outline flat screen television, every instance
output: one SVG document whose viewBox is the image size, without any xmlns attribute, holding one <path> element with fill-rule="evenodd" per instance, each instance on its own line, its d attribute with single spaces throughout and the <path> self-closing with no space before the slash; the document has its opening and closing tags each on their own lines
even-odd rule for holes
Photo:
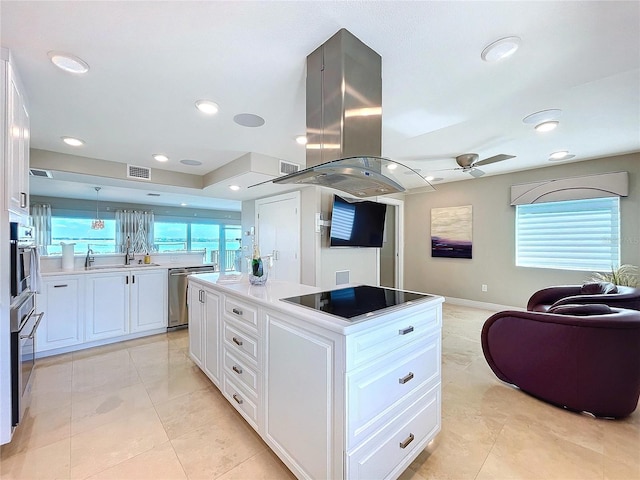
<svg viewBox="0 0 640 480">
<path fill-rule="evenodd" d="M 387 204 L 370 201 L 361 201 L 357 200 L 350 202 L 339 196 L 334 194 L 330 233 L 330 247 L 382 247 Z"/>
</svg>

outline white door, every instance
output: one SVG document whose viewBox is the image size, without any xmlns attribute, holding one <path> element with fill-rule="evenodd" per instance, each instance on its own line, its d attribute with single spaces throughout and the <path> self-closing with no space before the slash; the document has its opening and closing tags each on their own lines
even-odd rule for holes
<svg viewBox="0 0 640 480">
<path fill-rule="evenodd" d="M 273 259 L 273 266 L 269 272 L 269 278 L 297 283 L 300 283 L 300 192 L 290 193 L 256 201 L 256 235 L 260 250 L 261 256 L 271 255 Z"/>
</svg>

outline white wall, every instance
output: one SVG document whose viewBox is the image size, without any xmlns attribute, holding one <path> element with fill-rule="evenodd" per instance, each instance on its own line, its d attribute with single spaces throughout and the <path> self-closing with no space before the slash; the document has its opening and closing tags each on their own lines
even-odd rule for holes
<svg viewBox="0 0 640 480">
<path fill-rule="evenodd" d="M 524 307 L 530 295 L 535 291 L 546 286 L 562 284 L 580 284 L 587 280 L 590 272 L 515 267 L 515 207 L 510 206 L 510 185 L 557 178 L 563 178 L 610 172 L 629 171 L 629 196 L 621 198 L 621 262 L 640 266 L 640 190 L 638 183 L 640 176 L 640 153 L 627 155 L 552 166 L 509 174 L 499 175 L 437 185 L 435 192 L 405 196 L 405 289 L 425 292 L 480 302 Z M 430 208 L 466 205 L 473 205 L 473 259 L 432 258 L 430 250 Z M 488 292 L 481 292 L 481 284 L 488 285 Z"/>
</svg>

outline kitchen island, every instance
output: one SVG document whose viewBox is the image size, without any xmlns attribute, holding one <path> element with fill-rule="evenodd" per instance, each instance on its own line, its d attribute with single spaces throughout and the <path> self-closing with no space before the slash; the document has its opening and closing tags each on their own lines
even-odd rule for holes
<svg viewBox="0 0 640 480">
<path fill-rule="evenodd" d="M 341 301 L 354 302 L 358 300 L 349 287 L 318 295 L 316 304 L 301 306 L 281 299 L 311 298 L 322 291 L 317 287 L 273 281 L 261 286 L 251 286 L 245 278 L 230 279 L 218 274 L 203 274 L 190 276 L 188 292 L 190 356 L 236 409 L 298 478 L 327 479 L 393 479 L 400 475 L 441 429 L 441 353 L 442 297 L 418 294 L 408 301 L 389 289 L 378 289 L 382 298 L 394 297 L 393 306 L 380 307 L 346 318 L 321 311 L 331 293 Z"/>
</svg>

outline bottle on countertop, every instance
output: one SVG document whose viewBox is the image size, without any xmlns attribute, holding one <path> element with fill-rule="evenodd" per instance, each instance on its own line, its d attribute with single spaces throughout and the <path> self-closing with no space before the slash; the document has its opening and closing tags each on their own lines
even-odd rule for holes
<svg viewBox="0 0 640 480">
<path fill-rule="evenodd" d="M 256 243 L 254 246 L 252 262 L 251 263 L 252 270 L 252 274 L 257 277 L 261 277 L 263 274 L 263 265 L 258 246 Z"/>
<path fill-rule="evenodd" d="M 147 252 L 144 257 L 144 264 L 150 264 L 151 262 L 151 258 L 148 252 Z"/>
</svg>

